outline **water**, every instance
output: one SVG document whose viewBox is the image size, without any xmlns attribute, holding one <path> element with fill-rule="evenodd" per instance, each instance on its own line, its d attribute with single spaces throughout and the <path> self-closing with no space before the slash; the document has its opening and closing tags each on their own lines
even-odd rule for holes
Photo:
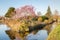
<svg viewBox="0 0 60 40">
<path fill-rule="evenodd" d="M 5 34 L 5 30 L 9 30 L 8 29 L 6 25 L 0 25 L 0 40 L 10 40 L 10 39 L 6 33 Z"/>
<path fill-rule="evenodd" d="M 48 35 L 47 36 L 47 31 L 45 30 L 39 30 L 41 31 L 37 31 L 39 32 L 35 35 L 31 33 L 25 38 L 28 40 L 46 40 Z M 9 36 L 5 33 L 6 30 L 10 30 L 9 29 L 6 25 L 0 25 L 0 40 L 10 40 Z"/>
<path fill-rule="evenodd" d="M 38 33 L 34 35 L 35 34 L 30 33 L 32 34 L 29 34 L 27 37 L 26 36 L 27 40 L 46 40 L 48 35 L 47 36 L 47 31 L 45 30 L 42 30 L 38 31 Z"/>
</svg>

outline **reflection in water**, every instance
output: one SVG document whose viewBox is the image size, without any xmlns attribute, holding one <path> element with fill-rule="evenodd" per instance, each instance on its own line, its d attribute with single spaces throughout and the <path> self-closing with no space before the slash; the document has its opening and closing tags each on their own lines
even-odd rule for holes
<svg viewBox="0 0 60 40">
<path fill-rule="evenodd" d="M 9 36 L 11 40 L 15 40 L 13 39 L 18 40 L 22 40 L 21 37 L 21 35 L 17 32 L 9 30 L 6 31 L 6 32 Z"/>
<path fill-rule="evenodd" d="M 20 34 L 16 32 L 9 30 L 8 29 L 6 25 L 0 25 L 0 40 L 11 40 L 9 39 L 14 40 L 22 40 L 23 36 Z M 48 35 L 47 36 L 47 31 L 45 30 L 41 30 L 39 31 L 38 32 L 38 33 L 34 35 L 35 34 L 30 33 L 30 34 L 26 36 L 26 40 L 46 40 L 46 39 Z M 22 36 L 22 37 L 21 38 L 21 36 Z M 24 38 L 24 40 L 25 40 L 25 39 Z"/>
<path fill-rule="evenodd" d="M 46 40 L 47 37 L 48 35 L 47 35 L 47 31 L 46 30 L 40 30 L 40 31 L 39 30 L 37 34 L 34 35 L 34 34 L 31 33 L 30 34 L 26 36 L 26 40 Z M 7 34 L 9 35 L 10 38 L 13 40 L 15 39 L 15 40 L 23 40 L 20 36 L 21 36 L 19 33 L 16 32 L 13 32 L 11 30 L 6 31 Z M 24 40 L 25 40 L 25 39 Z"/>
<path fill-rule="evenodd" d="M 42 30 L 38 31 L 38 33 L 34 35 L 35 34 L 30 33 L 32 34 L 30 34 L 26 37 L 27 39 L 28 40 L 46 40 L 48 35 L 46 30 Z"/>
<path fill-rule="evenodd" d="M 9 30 L 8 29 L 6 25 L 0 25 L 0 40 L 10 40 L 10 39 L 6 33 L 5 34 L 5 30 Z"/>
<path fill-rule="evenodd" d="M 9 30 L 5 31 L 8 35 L 10 38 L 11 39 L 15 39 L 15 33 Z"/>
</svg>

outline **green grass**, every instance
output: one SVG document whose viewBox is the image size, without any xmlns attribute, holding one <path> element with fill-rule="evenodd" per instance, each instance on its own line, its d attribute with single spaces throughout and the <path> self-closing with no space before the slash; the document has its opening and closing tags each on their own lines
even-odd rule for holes
<svg viewBox="0 0 60 40">
<path fill-rule="evenodd" d="M 48 40 L 60 40 L 60 25 L 59 25 L 53 30 L 52 31 L 49 35 L 47 39 Z"/>
</svg>

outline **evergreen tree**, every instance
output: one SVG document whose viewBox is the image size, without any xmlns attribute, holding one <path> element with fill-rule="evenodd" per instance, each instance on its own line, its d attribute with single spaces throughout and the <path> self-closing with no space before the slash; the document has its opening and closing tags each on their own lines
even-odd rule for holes
<svg viewBox="0 0 60 40">
<path fill-rule="evenodd" d="M 49 18 L 52 16 L 50 8 L 50 6 L 48 6 L 47 13 L 44 15 Z"/>
<path fill-rule="evenodd" d="M 14 14 L 15 7 L 14 9 L 14 7 L 10 7 L 5 15 L 5 17 L 9 17 L 9 18 L 13 16 Z"/>
</svg>

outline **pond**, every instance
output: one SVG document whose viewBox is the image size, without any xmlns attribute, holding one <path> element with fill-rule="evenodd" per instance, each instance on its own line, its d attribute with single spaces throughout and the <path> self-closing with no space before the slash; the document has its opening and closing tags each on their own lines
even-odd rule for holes
<svg viewBox="0 0 60 40">
<path fill-rule="evenodd" d="M 41 30 L 36 33 L 38 34 L 33 35 L 35 34 L 30 34 L 26 37 L 27 39 L 28 40 L 46 40 L 48 36 L 47 31 L 45 30 Z"/>
<path fill-rule="evenodd" d="M 10 40 L 10 39 L 6 33 L 5 34 L 5 30 L 6 30 L 10 29 L 5 25 L 0 25 L 0 40 Z"/>
<path fill-rule="evenodd" d="M 41 30 L 36 33 L 38 34 L 35 34 L 35 35 L 31 33 L 28 35 L 27 35 L 26 39 L 29 40 L 46 40 L 48 36 L 47 31 L 45 30 Z M 10 29 L 5 25 L 0 25 L 0 40 L 10 40 L 9 36 L 7 35 L 5 31 Z"/>
</svg>

